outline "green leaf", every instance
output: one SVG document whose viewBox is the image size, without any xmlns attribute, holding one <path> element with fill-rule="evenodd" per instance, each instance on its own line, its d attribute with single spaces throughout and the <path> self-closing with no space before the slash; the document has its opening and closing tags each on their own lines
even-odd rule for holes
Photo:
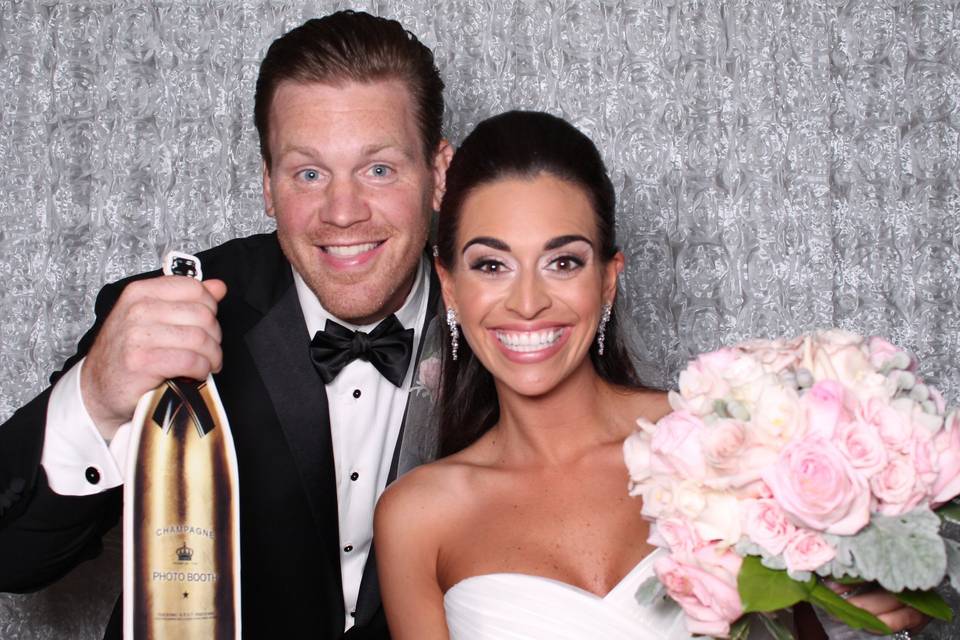
<svg viewBox="0 0 960 640">
<path fill-rule="evenodd" d="M 923 507 L 898 516 L 873 515 L 870 523 L 855 536 L 841 537 L 842 542 L 838 547 L 838 554 L 852 554 L 857 574 L 867 581 L 875 581 L 890 592 L 899 592 L 906 589 L 925 590 L 936 587 L 942 580 L 948 567 L 944 543 L 939 533 L 940 521 L 929 508 Z"/>
<path fill-rule="evenodd" d="M 924 591 L 904 590 L 906 591 L 892 594 L 901 602 L 931 617 L 948 622 L 952 620 L 952 611 L 950 607 L 936 591 L 930 590 Z"/>
<path fill-rule="evenodd" d="M 883 635 L 889 635 L 893 632 L 887 625 L 871 613 L 853 605 L 842 598 L 824 585 L 818 583 L 811 589 L 809 602 L 823 610 L 851 628 L 858 629 L 865 629 Z"/>
<path fill-rule="evenodd" d="M 756 612 L 776 611 L 793 605 L 802 600 L 807 600 L 811 589 L 816 583 L 816 579 L 812 578 L 806 582 L 799 582 L 790 578 L 784 570 L 776 570 L 765 567 L 758 556 L 745 557 L 738 576 L 738 589 L 745 613 Z"/>
<path fill-rule="evenodd" d="M 738 620 L 731 625 L 729 636 L 728 635 L 728 640 L 747 640 L 750 632 L 750 616 L 741 616 Z"/>
<path fill-rule="evenodd" d="M 960 498 L 954 498 L 954 499 L 938 508 L 935 512 L 943 521 L 953 524 L 960 525 Z"/>
<path fill-rule="evenodd" d="M 756 614 L 760 619 L 772 638 L 775 640 L 796 640 L 790 629 L 777 620 L 775 617 L 761 614 Z"/>
</svg>

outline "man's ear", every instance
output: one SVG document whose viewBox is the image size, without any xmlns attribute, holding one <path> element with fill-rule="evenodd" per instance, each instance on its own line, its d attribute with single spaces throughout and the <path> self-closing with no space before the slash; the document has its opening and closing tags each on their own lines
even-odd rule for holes
<svg viewBox="0 0 960 640">
<path fill-rule="evenodd" d="M 454 153 L 453 147 L 446 139 L 442 139 L 439 143 L 433 159 L 432 168 L 434 183 L 434 190 L 433 194 L 432 207 L 434 211 L 439 210 L 441 201 L 445 191 L 446 173 Z"/>
<path fill-rule="evenodd" d="M 603 294 L 603 301 L 612 303 L 615 299 L 617 291 L 617 283 L 619 276 L 622 272 L 625 264 L 625 259 L 622 251 L 617 251 L 604 267 L 602 290 Z"/>
<path fill-rule="evenodd" d="M 266 215 L 272 218 L 275 217 L 275 212 L 270 180 L 270 171 L 267 163 L 264 159 L 262 162 L 262 180 L 263 184 L 262 188 Z"/>
</svg>

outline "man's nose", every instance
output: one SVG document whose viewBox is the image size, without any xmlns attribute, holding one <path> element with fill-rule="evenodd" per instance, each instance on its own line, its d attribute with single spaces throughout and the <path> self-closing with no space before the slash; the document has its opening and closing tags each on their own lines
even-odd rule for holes
<svg viewBox="0 0 960 640">
<path fill-rule="evenodd" d="M 362 193 L 361 188 L 351 177 L 334 176 L 327 188 L 327 194 L 319 213 L 321 220 L 329 224 L 340 227 L 347 227 L 370 218 L 370 209 Z"/>
<path fill-rule="evenodd" d="M 506 307 L 526 319 L 532 319 L 551 305 L 551 298 L 541 277 L 533 270 L 525 270 L 520 273 L 512 285 L 506 301 Z"/>
</svg>

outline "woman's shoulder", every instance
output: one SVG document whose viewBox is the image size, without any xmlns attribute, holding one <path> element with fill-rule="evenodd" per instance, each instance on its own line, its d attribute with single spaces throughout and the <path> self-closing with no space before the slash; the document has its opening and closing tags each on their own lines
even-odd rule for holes
<svg viewBox="0 0 960 640">
<path fill-rule="evenodd" d="M 461 489 L 465 481 L 465 465 L 454 457 L 446 458 L 420 466 L 408 472 L 387 487 L 379 500 L 377 508 L 378 517 L 382 512 L 399 511 L 409 514 L 413 509 L 422 515 L 428 515 L 432 512 L 442 513 L 453 503 L 458 501 L 457 495 L 463 495 Z"/>
</svg>

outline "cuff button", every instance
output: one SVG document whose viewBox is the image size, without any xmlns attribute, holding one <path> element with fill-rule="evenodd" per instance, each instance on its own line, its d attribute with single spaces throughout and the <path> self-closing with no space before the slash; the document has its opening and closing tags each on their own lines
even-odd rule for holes
<svg viewBox="0 0 960 640">
<path fill-rule="evenodd" d="M 85 469 L 85 478 L 89 483 L 94 485 L 98 484 L 101 478 L 99 470 L 92 466 Z"/>
</svg>

